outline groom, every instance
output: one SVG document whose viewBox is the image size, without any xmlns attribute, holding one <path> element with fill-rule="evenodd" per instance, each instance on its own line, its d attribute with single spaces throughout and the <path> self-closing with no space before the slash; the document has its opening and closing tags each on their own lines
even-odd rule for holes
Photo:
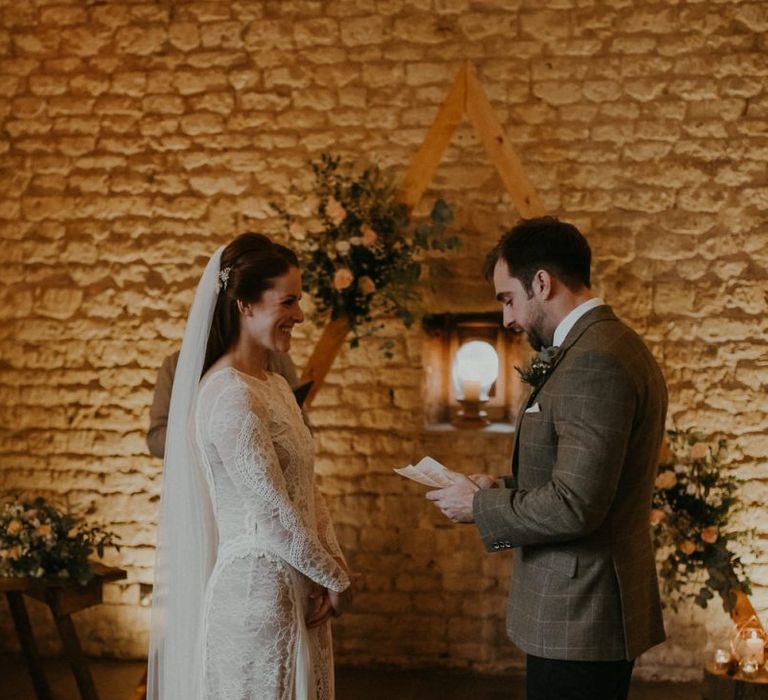
<svg viewBox="0 0 768 700">
<path fill-rule="evenodd" d="M 446 516 L 457 522 L 474 522 L 489 553 L 513 548 L 513 566 L 506 627 L 511 640 L 527 654 L 527 700 L 626 699 L 635 658 L 665 639 L 649 524 L 650 505 L 665 422 L 667 395 L 662 373 L 642 340 L 590 291 L 591 252 L 587 241 L 574 226 L 550 217 L 524 220 L 503 236 L 488 256 L 484 274 L 493 280 L 497 299 L 502 303 L 504 327 L 526 332 L 533 349 L 544 352 L 526 375 L 533 387 L 518 417 L 511 475 L 500 480 L 487 474 L 460 479 L 449 487 L 426 494 Z"/>
</svg>

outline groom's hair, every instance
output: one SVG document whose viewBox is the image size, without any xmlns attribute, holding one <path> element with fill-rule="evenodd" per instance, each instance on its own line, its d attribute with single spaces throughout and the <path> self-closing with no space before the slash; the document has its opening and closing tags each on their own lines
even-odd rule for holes
<svg viewBox="0 0 768 700">
<path fill-rule="evenodd" d="M 574 225 L 550 216 L 522 220 L 502 236 L 496 245 L 487 255 L 483 268 L 483 274 L 489 281 L 493 279 L 494 269 L 498 261 L 503 260 L 507 265 L 511 276 L 519 279 L 528 296 L 532 295 L 532 280 L 538 270 L 546 270 L 573 291 L 590 286 L 591 249 L 585 238 Z"/>
</svg>

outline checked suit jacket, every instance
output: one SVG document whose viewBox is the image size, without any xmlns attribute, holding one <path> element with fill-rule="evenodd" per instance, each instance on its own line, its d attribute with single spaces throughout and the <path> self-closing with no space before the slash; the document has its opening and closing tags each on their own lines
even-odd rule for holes
<svg viewBox="0 0 768 700">
<path fill-rule="evenodd" d="M 533 389 L 518 418 L 511 477 L 504 477 L 503 487 L 477 491 L 473 505 L 475 521 L 488 552 L 513 549 L 513 564 L 507 612 L 507 630 L 511 640 L 524 652 L 543 658 L 586 661 L 631 660 L 665 639 L 649 519 L 658 456 L 665 425 L 667 394 L 662 372 L 639 336 L 615 316 L 609 306 L 598 306 L 581 317 L 567 335 L 545 381 Z"/>
</svg>

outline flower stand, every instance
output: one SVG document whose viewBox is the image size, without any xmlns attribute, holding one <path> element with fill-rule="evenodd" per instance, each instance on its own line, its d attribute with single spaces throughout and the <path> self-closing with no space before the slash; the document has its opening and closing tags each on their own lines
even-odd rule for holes
<svg viewBox="0 0 768 700">
<path fill-rule="evenodd" d="M 98 700 L 98 695 L 71 618 L 72 614 L 102 602 L 103 585 L 108 582 L 125 579 L 127 574 L 124 570 L 93 563 L 95 576 L 89 583 L 83 586 L 75 582 L 46 581 L 42 579 L 22 578 L 0 578 L 0 589 L 6 596 L 25 662 L 29 671 L 37 700 L 53 700 L 53 695 L 44 672 L 38 653 L 31 624 L 24 601 L 24 595 L 40 600 L 50 609 L 62 643 L 64 655 L 71 668 L 82 700 Z"/>
</svg>

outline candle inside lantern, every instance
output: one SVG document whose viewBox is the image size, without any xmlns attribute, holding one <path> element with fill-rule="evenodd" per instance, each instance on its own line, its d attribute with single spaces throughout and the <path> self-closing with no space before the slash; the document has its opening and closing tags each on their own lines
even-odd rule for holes
<svg viewBox="0 0 768 700">
<path fill-rule="evenodd" d="M 745 642 L 749 658 L 754 659 L 758 666 L 764 664 L 764 648 L 765 644 L 763 639 L 756 630 L 752 630 L 749 637 Z"/>
<path fill-rule="evenodd" d="M 479 402 L 481 389 L 481 384 L 480 380 L 466 379 L 463 382 L 463 388 L 464 400 L 467 401 Z"/>
</svg>

